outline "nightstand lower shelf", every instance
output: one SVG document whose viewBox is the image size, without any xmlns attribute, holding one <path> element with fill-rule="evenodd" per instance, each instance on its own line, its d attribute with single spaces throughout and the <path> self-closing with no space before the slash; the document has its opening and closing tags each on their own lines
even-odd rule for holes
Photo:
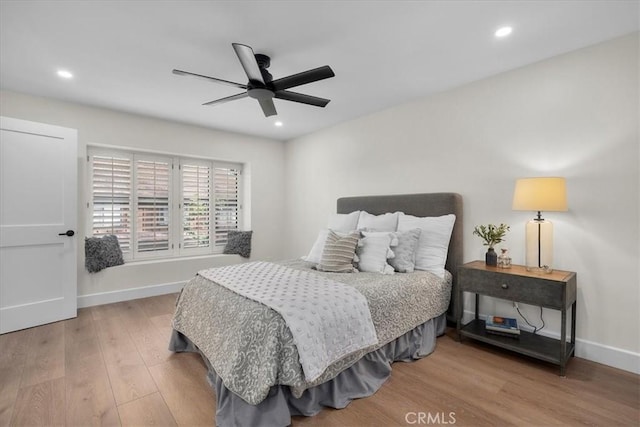
<svg viewBox="0 0 640 427">
<path fill-rule="evenodd" d="M 521 330 L 521 335 L 517 338 L 487 333 L 484 320 L 478 319 L 474 319 L 462 327 L 459 331 L 459 335 L 480 341 L 535 358 L 543 360 L 564 367 L 567 361 L 573 354 L 576 346 L 570 342 L 566 342 L 566 353 L 563 361 L 561 357 L 560 341 L 556 339 L 535 334 Z"/>
</svg>

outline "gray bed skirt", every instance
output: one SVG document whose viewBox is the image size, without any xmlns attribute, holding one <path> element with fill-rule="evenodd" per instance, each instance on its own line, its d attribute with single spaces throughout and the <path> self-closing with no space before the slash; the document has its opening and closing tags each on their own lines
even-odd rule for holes
<svg viewBox="0 0 640 427">
<path fill-rule="evenodd" d="M 321 411 L 323 407 L 344 408 L 353 400 L 373 395 L 391 375 L 391 364 L 396 361 L 410 362 L 427 356 L 435 349 L 436 337 L 444 333 L 446 325 L 446 313 L 426 322 L 373 352 L 368 353 L 353 365 L 339 374 L 333 380 L 305 390 L 300 398 L 294 397 L 288 386 L 278 385 L 271 387 L 267 398 L 257 405 L 250 405 L 241 398 L 228 390 L 212 368 L 208 360 L 187 337 L 174 330 L 170 341 L 169 350 L 176 352 L 199 352 L 208 366 L 208 379 L 215 391 L 217 400 L 216 417 L 216 425 L 220 427 L 251 426 L 287 426 L 291 424 L 291 416 L 312 416 Z"/>
</svg>

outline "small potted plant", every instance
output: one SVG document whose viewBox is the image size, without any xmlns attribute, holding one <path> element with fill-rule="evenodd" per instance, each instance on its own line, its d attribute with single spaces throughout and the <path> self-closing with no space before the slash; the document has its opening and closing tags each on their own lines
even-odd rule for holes
<svg viewBox="0 0 640 427">
<path fill-rule="evenodd" d="M 476 226 L 474 229 L 473 234 L 479 236 L 483 241 L 483 245 L 488 246 L 487 252 L 485 256 L 485 261 L 488 266 L 497 266 L 497 254 L 494 249 L 495 245 L 503 241 L 506 234 L 510 229 L 510 227 L 502 222 L 499 226 L 492 224 Z"/>
</svg>

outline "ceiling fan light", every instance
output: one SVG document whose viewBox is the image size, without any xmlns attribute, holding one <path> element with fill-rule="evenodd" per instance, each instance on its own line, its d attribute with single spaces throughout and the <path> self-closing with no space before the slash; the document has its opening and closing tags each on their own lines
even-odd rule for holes
<svg viewBox="0 0 640 427">
<path fill-rule="evenodd" d="M 274 93 L 270 90 L 261 88 L 255 88 L 253 89 L 249 89 L 248 92 L 249 97 L 259 100 L 265 100 L 270 99 L 274 97 Z"/>
</svg>

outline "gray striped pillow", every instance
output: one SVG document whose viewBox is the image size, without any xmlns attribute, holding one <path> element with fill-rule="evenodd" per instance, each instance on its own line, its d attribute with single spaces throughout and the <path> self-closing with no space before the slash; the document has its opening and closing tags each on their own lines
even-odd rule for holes
<svg viewBox="0 0 640 427">
<path fill-rule="evenodd" d="M 356 272 L 358 271 L 353 264 L 354 258 L 356 257 L 355 252 L 360 236 L 360 232 L 352 232 L 342 237 L 331 230 L 329 230 L 324 249 L 322 254 L 321 261 L 315 268 L 320 271 L 344 273 Z"/>
</svg>

